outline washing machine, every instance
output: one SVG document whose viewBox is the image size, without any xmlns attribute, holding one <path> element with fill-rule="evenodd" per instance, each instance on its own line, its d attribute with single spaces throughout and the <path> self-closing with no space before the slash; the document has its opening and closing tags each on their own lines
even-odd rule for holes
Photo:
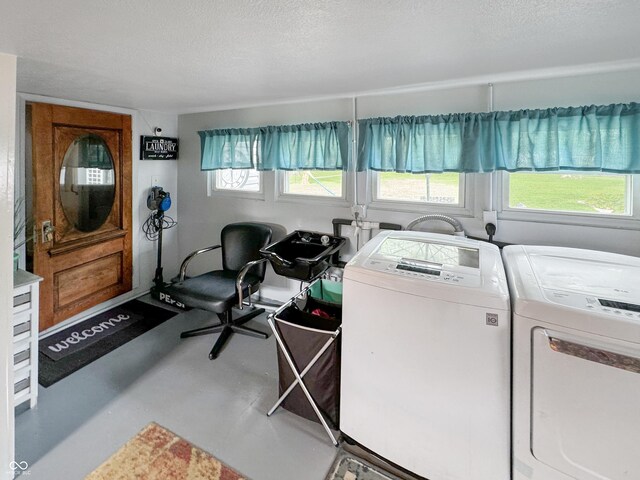
<svg viewBox="0 0 640 480">
<path fill-rule="evenodd" d="M 512 298 L 513 324 L 513 480 L 623 480 L 640 479 L 640 259 L 616 254 L 576 249 L 540 246 L 509 246 L 502 251 Z"/>
<path fill-rule="evenodd" d="M 507 282 L 498 248 L 493 244 L 443 234 L 404 231 L 381 233 L 366 244 L 347 264 L 344 271 L 340 428 L 343 434 L 383 458 L 419 476 L 434 480 L 509 480 L 510 473 L 510 306 Z"/>
</svg>

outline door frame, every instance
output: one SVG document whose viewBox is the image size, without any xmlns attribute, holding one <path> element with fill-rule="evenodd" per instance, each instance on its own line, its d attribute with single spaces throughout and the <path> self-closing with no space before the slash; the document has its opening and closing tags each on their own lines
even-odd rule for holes
<svg viewBox="0 0 640 480">
<path fill-rule="evenodd" d="M 60 323 L 50 328 L 43 334 L 41 333 L 39 338 L 45 338 L 96 314 L 100 313 L 146 293 L 138 291 L 140 284 L 139 253 L 140 237 L 137 226 L 140 222 L 136 198 L 138 191 L 138 164 L 137 155 L 141 133 L 138 110 L 56 98 L 31 94 L 17 93 L 17 106 L 18 114 L 16 146 L 16 174 L 20 180 L 20 185 L 16 185 L 16 196 L 23 195 L 27 192 L 25 183 L 26 175 L 26 134 L 26 102 L 32 102 L 43 103 L 123 114 L 131 116 L 131 124 L 132 140 L 131 144 L 132 156 L 132 265 L 133 272 L 132 281 L 132 290 L 79 313 Z"/>
</svg>

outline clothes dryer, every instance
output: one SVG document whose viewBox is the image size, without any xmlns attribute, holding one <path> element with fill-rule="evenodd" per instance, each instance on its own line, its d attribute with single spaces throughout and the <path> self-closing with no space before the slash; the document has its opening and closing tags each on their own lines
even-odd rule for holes
<svg viewBox="0 0 640 480">
<path fill-rule="evenodd" d="M 449 235 L 405 231 L 381 233 L 365 245 L 346 266 L 344 275 L 340 426 L 343 433 L 380 456 L 420 476 L 433 480 L 508 480 L 510 476 L 510 313 L 508 289 L 499 250 L 492 244 Z"/>
<path fill-rule="evenodd" d="M 557 247 L 509 246 L 502 251 L 512 297 L 514 374 L 513 383 L 513 480 L 628 480 L 640 478 L 640 259 L 611 253 Z"/>
</svg>

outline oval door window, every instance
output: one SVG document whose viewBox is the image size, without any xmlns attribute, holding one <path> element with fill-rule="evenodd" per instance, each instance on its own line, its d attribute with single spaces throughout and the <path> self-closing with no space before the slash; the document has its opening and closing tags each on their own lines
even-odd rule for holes
<svg viewBox="0 0 640 480">
<path fill-rule="evenodd" d="M 114 203 L 115 193 L 115 172 L 113 159 L 104 140 L 96 135 L 91 134 L 78 137 L 71 144 L 65 153 L 60 173 L 60 199 L 64 213 L 69 223 L 82 232 L 93 232 L 102 226 L 108 218 Z"/>
</svg>

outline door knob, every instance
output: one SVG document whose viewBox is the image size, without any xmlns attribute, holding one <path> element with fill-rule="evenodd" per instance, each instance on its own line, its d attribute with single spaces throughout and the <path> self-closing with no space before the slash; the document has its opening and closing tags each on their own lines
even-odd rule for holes
<svg viewBox="0 0 640 480">
<path fill-rule="evenodd" d="M 42 222 L 41 230 L 42 238 L 42 243 L 46 243 L 50 242 L 54 240 L 54 235 L 55 227 L 52 225 L 50 220 L 47 220 Z"/>
</svg>

